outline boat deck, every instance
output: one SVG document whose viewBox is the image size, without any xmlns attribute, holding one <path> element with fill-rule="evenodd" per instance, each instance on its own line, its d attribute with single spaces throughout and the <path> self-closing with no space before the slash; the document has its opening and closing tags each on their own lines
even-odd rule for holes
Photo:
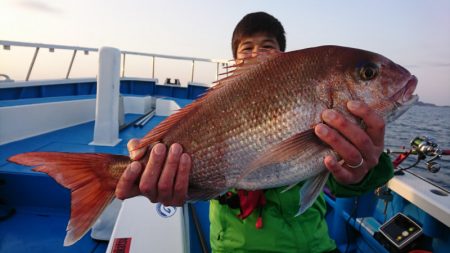
<svg viewBox="0 0 450 253">
<path fill-rule="evenodd" d="M 0 146 L 0 204 L 0 252 L 106 252 L 107 242 L 92 240 L 89 232 L 77 243 L 70 247 L 63 247 L 64 233 L 70 214 L 70 191 L 64 188 L 58 184 L 46 174 L 32 171 L 32 168 L 9 163 L 6 159 L 14 154 L 33 151 L 85 152 L 110 153 L 128 155 L 126 145 L 129 139 L 142 137 L 166 117 L 155 116 L 142 128 L 130 126 L 121 131 L 119 137 L 122 141 L 117 145 L 113 147 L 89 145 L 93 138 L 94 121 L 86 123 Z M 125 123 L 133 121 L 142 115 L 128 113 L 125 117 Z M 188 101 L 184 99 L 179 99 L 178 104 L 185 105 Z M 203 212 L 208 210 L 203 203 Z M 194 243 L 191 247 L 197 247 Z M 203 215 L 206 219 L 207 224 L 207 216 Z M 207 228 L 209 224 L 203 226 Z M 191 234 L 195 236 L 195 232 Z"/>
<path fill-rule="evenodd" d="M 0 188 L 0 195 L 5 205 L 2 205 L 3 213 L 8 213 L 10 209 L 15 210 L 14 214 L 0 222 L 0 251 L 5 252 L 24 252 L 42 248 L 42 245 L 55 248 L 42 249 L 42 251 L 53 252 L 105 252 L 107 243 L 93 241 L 88 235 L 72 247 L 62 247 L 65 234 L 60 232 L 65 230 L 70 212 L 70 192 L 45 174 L 32 171 L 30 167 L 26 167 L 10 163 L 6 159 L 11 155 L 23 152 L 34 151 L 92 152 L 105 152 L 119 154 L 127 154 L 126 143 L 132 136 L 141 136 L 149 129 L 160 121 L 162 117 L 156 117 L 142 129 L 128 128 L 120 133 L 121 143 L 114 147 L 90 146 L 88 142 L 92 142 L 94 122 L 87 123 L 0 146 L 0 168 L 3 172 L 0 176 L 3 184 Z M 126 121 L 131 121 L 140 115 L 126 115 Z"/>
</svg>

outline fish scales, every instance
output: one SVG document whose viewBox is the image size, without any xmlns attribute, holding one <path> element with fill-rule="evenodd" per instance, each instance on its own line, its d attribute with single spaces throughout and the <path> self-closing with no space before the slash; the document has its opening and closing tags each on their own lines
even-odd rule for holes
<svg viewBox="0 0 450 253">
<path fill-rule="evenodd" d="M 170 133 L 163 139 L 164 143 L 169 144 L 176 142 L 180 143 L 193 158 L 193 167 L 190 180 L 191 185 L 205 188 L 210 187 L 217 188 L 217 195 L 225 189 L 237 186 L 236 180 L 252 159 L 272 145 L 290 137 L 295 133 L 304 131 L 311 128 L 312 122 L 318 122 L 319 112 L 326 108 L 325 105 L 319 106 L 320 102 L 314 91 L 314 79 L 312 70 L 302 71 L 303 66 L 310 66 L 309 62 L 296 68 L 294 62 L 296 57 L 287 58 L 277 57 L 266 64 L 257 66 L 250 72 L 245 73 L 233 80 L 234 84 L 228 84 L 220 90 L 225 94 L 214 94 L 222 98 L 211 97 L 186 121 L 180 122 L 176 130 Z M 283 168 L 293 164 L 289 163 L 282 167 L 264 170 L 249 178 L 247 183 L 243 183 L 238 186 L 249 189 L 255 189 L 265 187 L 272 187 L 289 184 L 320 172 L 321 170 L 309 170 L 303 175 L 299 177 L 292 177 L 292 170 L 287 170 L 285 174 Z M 223 181 L 225 177 L 226 182 L 224 187 Z"/>
</svg>

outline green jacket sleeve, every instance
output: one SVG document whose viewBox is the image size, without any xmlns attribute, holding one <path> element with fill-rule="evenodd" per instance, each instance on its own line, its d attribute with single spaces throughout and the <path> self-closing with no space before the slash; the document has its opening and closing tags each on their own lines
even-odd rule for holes
<svg viewBox="0 0 450 253">
<path fill-rule="evenodd" d="M 344 197 L 357 196 L 361 195 L 378 187 L 384 184 L 393 177 L 393 166 L 392 162 L 390 158 L 386 153 L 382 153 L 379 159 L 379 163 L 375 167 L 369 171 L 365 177 L 361 182 L 357 184 L 345 185 L 339 183 L 331 176 L 328 181 L 327 185 L 333 194 L 337 197 Z"/>
</svg>

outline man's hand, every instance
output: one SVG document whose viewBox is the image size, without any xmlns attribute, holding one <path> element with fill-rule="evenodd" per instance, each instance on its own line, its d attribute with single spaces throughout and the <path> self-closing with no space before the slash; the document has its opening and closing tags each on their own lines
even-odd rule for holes
<svg viewBox="0 0 450 253">
<path fill-rule="evenodd" d="M 130 153 L 130 158 L 134 160 L 127 168 L 119 180 L 116 190 L 116 197 L 120 199 L 130 198 L 139 195 L 143 195 L 150 199 L 153 203 L 159 202 L 167 206 L 180 206 L 184 204 L 187 195 L 189 180 L 189 175 L 192 165 L 190 156 L 183 152 L 181 145 L 176 143 L 171 146 L 168 153 L 166 151 L 166 146 L 161 143 L 156 144 L 151 150 L 149 159 L 142 172 L 143 165 L 139 162 L 147 152 L 146 148 L 135 150 L 135 148 L 139 142 L 137 139 L 133 139 L 128 142 L 127 146 Z"/>
<path fill-rule="evenodd" d="M 323 159 L 326 167 L 333 175 L 337 181 L 343 184 L 355 184 L 360 182 L 368 172 L 371 169 L 378 164 L 379 158 L 384 148 L 384 144 L 385 124 L 384 120 L 365 104 L 357 101 L 350 101 L 346 106 L 352 114 L 362 119 L 367 127 L 364 131 L 360 126 L 348 120 L 341 114 L 333 110 L 325 110 L 322 114 L 322 119 L 327 124 L 318 124 L 315 128 L 315 132 L 318 137 L 332 148 L 343 160 L 338 161 L 332 156 L 328 156 Z"/>
</svg>

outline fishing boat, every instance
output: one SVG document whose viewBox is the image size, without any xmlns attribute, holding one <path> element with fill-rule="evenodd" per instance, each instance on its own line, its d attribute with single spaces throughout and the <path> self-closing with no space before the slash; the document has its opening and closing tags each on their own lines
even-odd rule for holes
<svg viewBox="0 0 450 253">
<path fill-rule="evenodd" d="M 210 252 L 209 237 L 208 202 L 199 202 L 179 207 L 169 207 L 151 203 L 145 197 L 137 197 L 123 201 L 114 201 L 99 219 L 92 230 L 73 246 L 63 247 L 65 231 L 70 214 L 70 191 L 62 187 L 47 175 L 7 161 L 8 157 L 20 153 L 34 151 L 51 151 L 128 154 L 126 144 L 129 139 L 142 137 L 166 117 L 178 109 L 184 107 L 206 91 L 209 85 L 196 82 L 196 65 L 202 63 L 212 64 L 217 80 L 221 71 L 229 61 L 128 51 L 108 47 L 94 48 L 6 41 L 0 41 L 1 50 L 7 51 L 22 48 L 32 49 L 33 53 L 25 80 L 17 81 L 14 77 L 0 72 L 0 252 Z M 420 163 L 425 164 L 430 173 L 438 173 L 442 156 L 450 154 L 434 140 L 425 136 L 411 136 L 411 143 L 405 143 L 406 147 L 387 150 L 392 156 L 397 169 L 394 177 L 383 187 L 359 197 L 349 198 L 336 198 L 325 189 L 328 210 L 326 218 L 330 235 L 336 242 L 341 252 L 435 252 L 450 252 L 450 197 L 448 189 L 410 171 L 409 167 L 413 167 Z M 33 80 L 31 76 L 36 60 L 45 49 L 51 52 L 62 50 L 72 53 L 64 78 L 48 80 Z M 167 76 L 162 84 L 155 76 L 155 66 L 160 58 L 191 63 L 190 79 L 186 84 Z M 89 78 L 71 78 L 71 71 L 79 53 L 96 55 L 98 62 L 97 76 Z M 126 56 L 136 56 L 150 58 L 152 62 L 152 78 L 130 77 L 126 75 Z M 408 158 L 417 162 L 404 162 Z"/>
</svg>

